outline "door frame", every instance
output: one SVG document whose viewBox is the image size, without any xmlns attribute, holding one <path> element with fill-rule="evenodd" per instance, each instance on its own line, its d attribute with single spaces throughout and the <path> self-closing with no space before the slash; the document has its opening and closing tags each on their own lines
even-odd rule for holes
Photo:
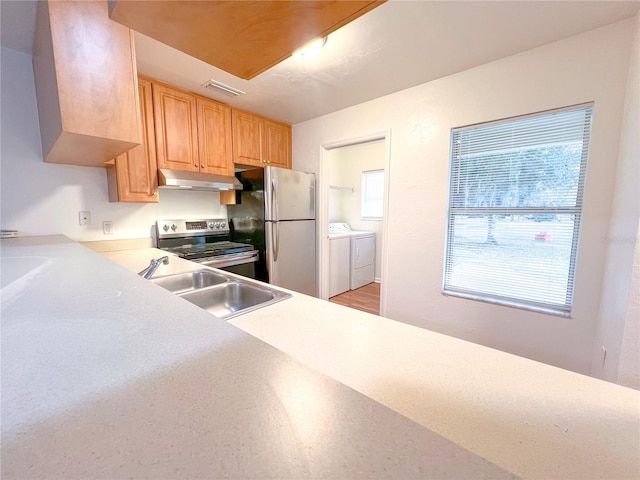
<svg viewBox="0 0 640 480">
<path fill-rule="evenodd" d="M 361 136 L 324 143 L 320 145 L 320 159 L 318 184 L 319 202 L 319 234 L 320 239 L 319 246 L 319 298 L 327 300 L 329 289 L 329 239 L 328 235 L 329 213 L 329 199 L 328 162 L 330 150 L 378 141 L 385 141 L 385 156 L 384 169 L 385 173 L 384 184 L 383 217 L 382 223 L 381 276 L 380 316 L 386 316 L 387 294 L 388 290 L 386 281 L 388 269 L 388 256 L 387 252 L 388 238 L 390 188 L 391 165 L 391 129 Z"/>
</svg>

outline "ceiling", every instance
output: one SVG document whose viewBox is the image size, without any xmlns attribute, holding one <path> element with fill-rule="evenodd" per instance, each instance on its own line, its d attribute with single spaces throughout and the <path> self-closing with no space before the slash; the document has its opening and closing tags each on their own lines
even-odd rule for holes
<svg viewBox="0 0 640 480">
<path fill-rule="evenodd" d="M 634 16 L 639 11 L 640 1 L 427 1 L 391 0 L 330 35 L 325 46 L 317 57 L 310 59 L 292 57 L 250 80 L 243 80 L 136 32 L 136 53 L 139 73 L 226 103 L 292 124 L 307 120 L 489 62 Z M 1 46 L 32 54 L 35 17 L 35 0 L 1 0 Z M 201 86 L 211 78 L 247 93 L 234 99 Z"/>
</svg>

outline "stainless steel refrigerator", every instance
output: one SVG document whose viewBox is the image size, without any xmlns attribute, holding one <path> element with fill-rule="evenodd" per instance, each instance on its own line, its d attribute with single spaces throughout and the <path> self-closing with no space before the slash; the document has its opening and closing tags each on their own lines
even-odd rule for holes
<svg viewBox="0 0 640 480">
<path fill-rule="evenodd" d="M 232 240 L 252 244 L 261 252 L 256 271 L 256 277 L 272 284 L 310 295 L 316 296 L 316 191 L 315 174 L 273 167 L 267 167 L 239 172 L 235 175 L 243 183 L 243 190 L 237 192 L 236 205 L 228 205 L 227 208 Z"/>
</svg>

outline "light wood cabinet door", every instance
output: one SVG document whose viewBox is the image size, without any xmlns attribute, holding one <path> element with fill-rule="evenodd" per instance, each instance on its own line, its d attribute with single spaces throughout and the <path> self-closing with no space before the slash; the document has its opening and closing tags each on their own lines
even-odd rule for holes
<svg viewBox="0 0 640 480">
<path fill-rule="evenodd" d="M 197 118 L 200 172 L 228 175 L 234 175 L 234 170 L 232 143 L 232 127 L 231 108 L 223 104 L 201 97 L 197 97 Z"/>
<path fill-rule="evenodd" d="M 263 119 L 255 115 L 245 112 L 234 110 L 232 112 L 233 134 L 233 159 L 234 163 L 261 167 L 265 166 L 262 154 Z"/>
<path fill-rule="evenodd" d="M 158 184 L 154 126 L 152 94 L 151 82 L 142 78 L 138 78 L 138 89 L 143 140 L 142 144 L 117 157 L 114 164 L 107 167 L 109 194 L 109 200 L 113 202 L 158 202 Z"/>
<path fill-rule="evenodd" d="M 133 32 L 109 19 L 107 0 L 99 1 L 39 1 L 37 7 L 33 63 L 43 156 L 46 162 L 98 167 L 104 167 L 105 162 L 141 144 L 141 128 L 139 121 L 136 81 L 136 65 Z"/>
<path fill-rule="evenodd" d="M 263 130 L 264 134 L 263 141 L 263 157 L 267 165 L 291 169 L 292 165 L 291 156 L 291 127 L 287 125 L 274 122 L 268 120 L 264 120 L 264 125 Z"/>
<path fill-rule="evenodd" d="M 290 169 L 292 164 L 291 155 L 291 129 L 289 125 L 274 121 L 244 111 L 232 110 L 233 134 L 233 161 L 237 164 L 265 167 L 270 165 Z"/>
<path fill-rule="evenodd" d="M 156 140 L 157 163 L 159 168 L 163 168 L 192 171 L 199 171 L 199 165 L 196 96 L 162 84 L 152 83 Z"/>
</svg>

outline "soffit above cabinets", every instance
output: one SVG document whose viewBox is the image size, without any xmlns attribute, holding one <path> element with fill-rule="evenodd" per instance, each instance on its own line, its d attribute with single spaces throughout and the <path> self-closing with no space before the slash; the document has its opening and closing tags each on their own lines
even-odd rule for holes
<svg viewBox="0 0 640 480">
<path fill-rule="evenodd" d="M 326 0 L 314 1 L 310 0 L 298 1 L 281 0 L 277 1 L 172 1 L 110 0 L 110 18 L 134 30 L 243 79 L 251 79 L 289 57 L 296 50 L 312 40 L 326 36 L 385 2 L 387 0 L 330 1 Z"/>
</svg>

